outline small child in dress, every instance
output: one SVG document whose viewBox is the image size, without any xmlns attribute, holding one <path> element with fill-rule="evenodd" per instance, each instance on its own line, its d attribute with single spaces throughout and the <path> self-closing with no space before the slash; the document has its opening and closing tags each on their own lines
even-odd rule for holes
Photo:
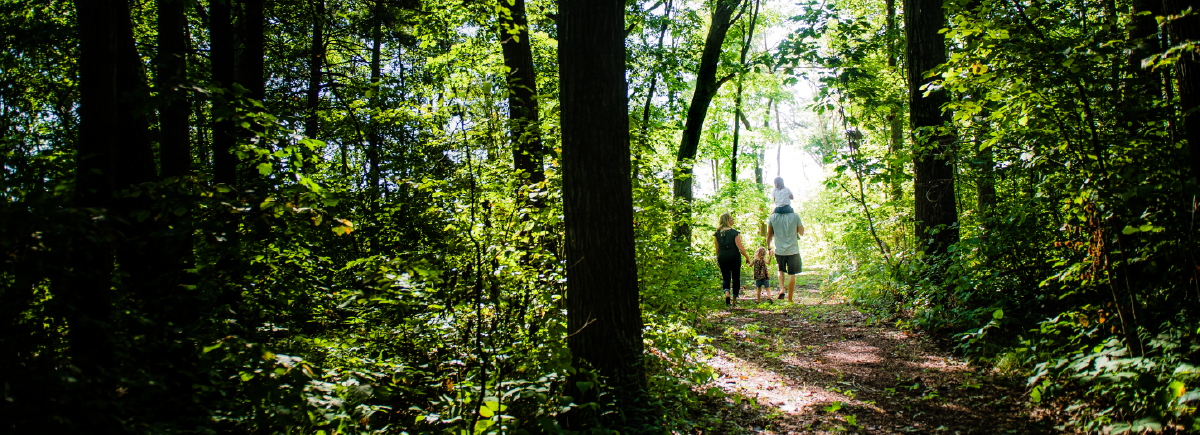
<svg viewBox="0 0 1200 435">
<path fill-rule="evenodd" d="M 756 297 L 756 302 L 760 302 L 763 289 L 766 288 L 769 295 L 770 294 L 769 283 L 770 282 L 766 256 L 767 254 L 767 249 L 763 247 L 759 247 L 755 252 L 755 258 L 752 263 L 755 282 L 757 288 Z"/>
<path fill-rule="evenodd" d="M 780 177 L 776 177 L 774 180 L 774 187 L 772 190 L 771 195 L 776 207 L 773 213 L 782 214 L 793 213 L 794 211 L 790 204 L 792 199 L 794 199 L 792 192 L 784 184 L 784 180 Z"/>
</svg>

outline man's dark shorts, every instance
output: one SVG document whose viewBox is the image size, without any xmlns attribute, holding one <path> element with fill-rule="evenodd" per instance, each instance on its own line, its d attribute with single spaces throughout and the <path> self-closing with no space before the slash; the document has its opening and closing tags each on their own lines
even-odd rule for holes
<svg viewBox="0 0 1200 435">
<path fill-rule="evenodd" d="M 791 275 L 795 275 L 801 273 L 802 265 L 801 259 L 799 254 L 793 255 L 785 255 L 787 256 L 775 255 L 779 271 Z"/>
</svg>

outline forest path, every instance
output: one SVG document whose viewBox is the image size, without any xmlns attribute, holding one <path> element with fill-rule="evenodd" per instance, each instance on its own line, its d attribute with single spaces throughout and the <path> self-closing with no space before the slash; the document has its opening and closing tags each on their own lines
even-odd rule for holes
<svg viewBox="0 0 1200 435">
<path fill-rule="evenodd" d="M 838 433 L 889 434 L 1011 434 L 1052 433 L 1048 425 L 1034 420 L 1025 404 L 1023 388 L 979 372 L 925 336 L 870 318 L 843 301 L 821 295 L 819 288 L 826 272 L 815 266 L 798 278 L 794 305 L 778 300 L 755 302 L 753 289 L 742 295 L 736 307 L 713 314 L 703 321 L 701 331 L 714 339 L 708 364 L 718 372 L 716 386 L 728 393 L 722 403 L 712 403 L 693 433 L 831 434 Z"/>
</svg>

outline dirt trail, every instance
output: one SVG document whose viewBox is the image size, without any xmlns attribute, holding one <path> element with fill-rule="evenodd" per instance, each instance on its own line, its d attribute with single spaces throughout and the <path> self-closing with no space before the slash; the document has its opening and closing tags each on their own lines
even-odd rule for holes
<svg viewBox="0 0 1200 435">
<path fill-rule="evenodd" d="M 717 386 L 729 394 L 722 403 L 712 403 L 706 424 L 697 425 L 696 433 L 822 434 L 829 433 L 905 434 L 910 433 L 951 434 L 1009 434 L 1052 433 L 1048 425 L 1033 420 L 1023 402 L 1023 389 L 981 374 L 923 336 L 874 320 L 841 301 L 823 297 L 818 289 L 825 272 L 818 269 L 800 275 L 794 305 L 777 300 L 755 303 L 753 289 L 742 296 L 737 307 L 709 316 L 702 331 L 713 338 L 713 351 L 708 364 L 718 371 Z"/>
</svg>

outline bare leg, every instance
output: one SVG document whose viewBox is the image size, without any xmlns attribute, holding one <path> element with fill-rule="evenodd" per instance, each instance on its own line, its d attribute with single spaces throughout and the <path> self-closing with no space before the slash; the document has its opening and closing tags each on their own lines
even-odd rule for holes
<svg viewBox="0 0 1200 435">
<path fill-rule="evenodd" d="M 757 286 L 756 297 L 756 302 L 761 302 L 761 296 L 762 288 L 761 286 Z"/>
<path fill-rule="evenodd" d="M 778 281 L 780 285 L 781 294 L 783 294 L 785 279 L 786 274 L 782 271 L 778 272 L 779 277 L 779 281 Z"/>
<path fill-rule="evenodd" d="M 796 275 L 789 275 L 787 285 L 787 298 L 789 303 L 793 303 L 793 294 L 795 286 Z"/>
</svg>

